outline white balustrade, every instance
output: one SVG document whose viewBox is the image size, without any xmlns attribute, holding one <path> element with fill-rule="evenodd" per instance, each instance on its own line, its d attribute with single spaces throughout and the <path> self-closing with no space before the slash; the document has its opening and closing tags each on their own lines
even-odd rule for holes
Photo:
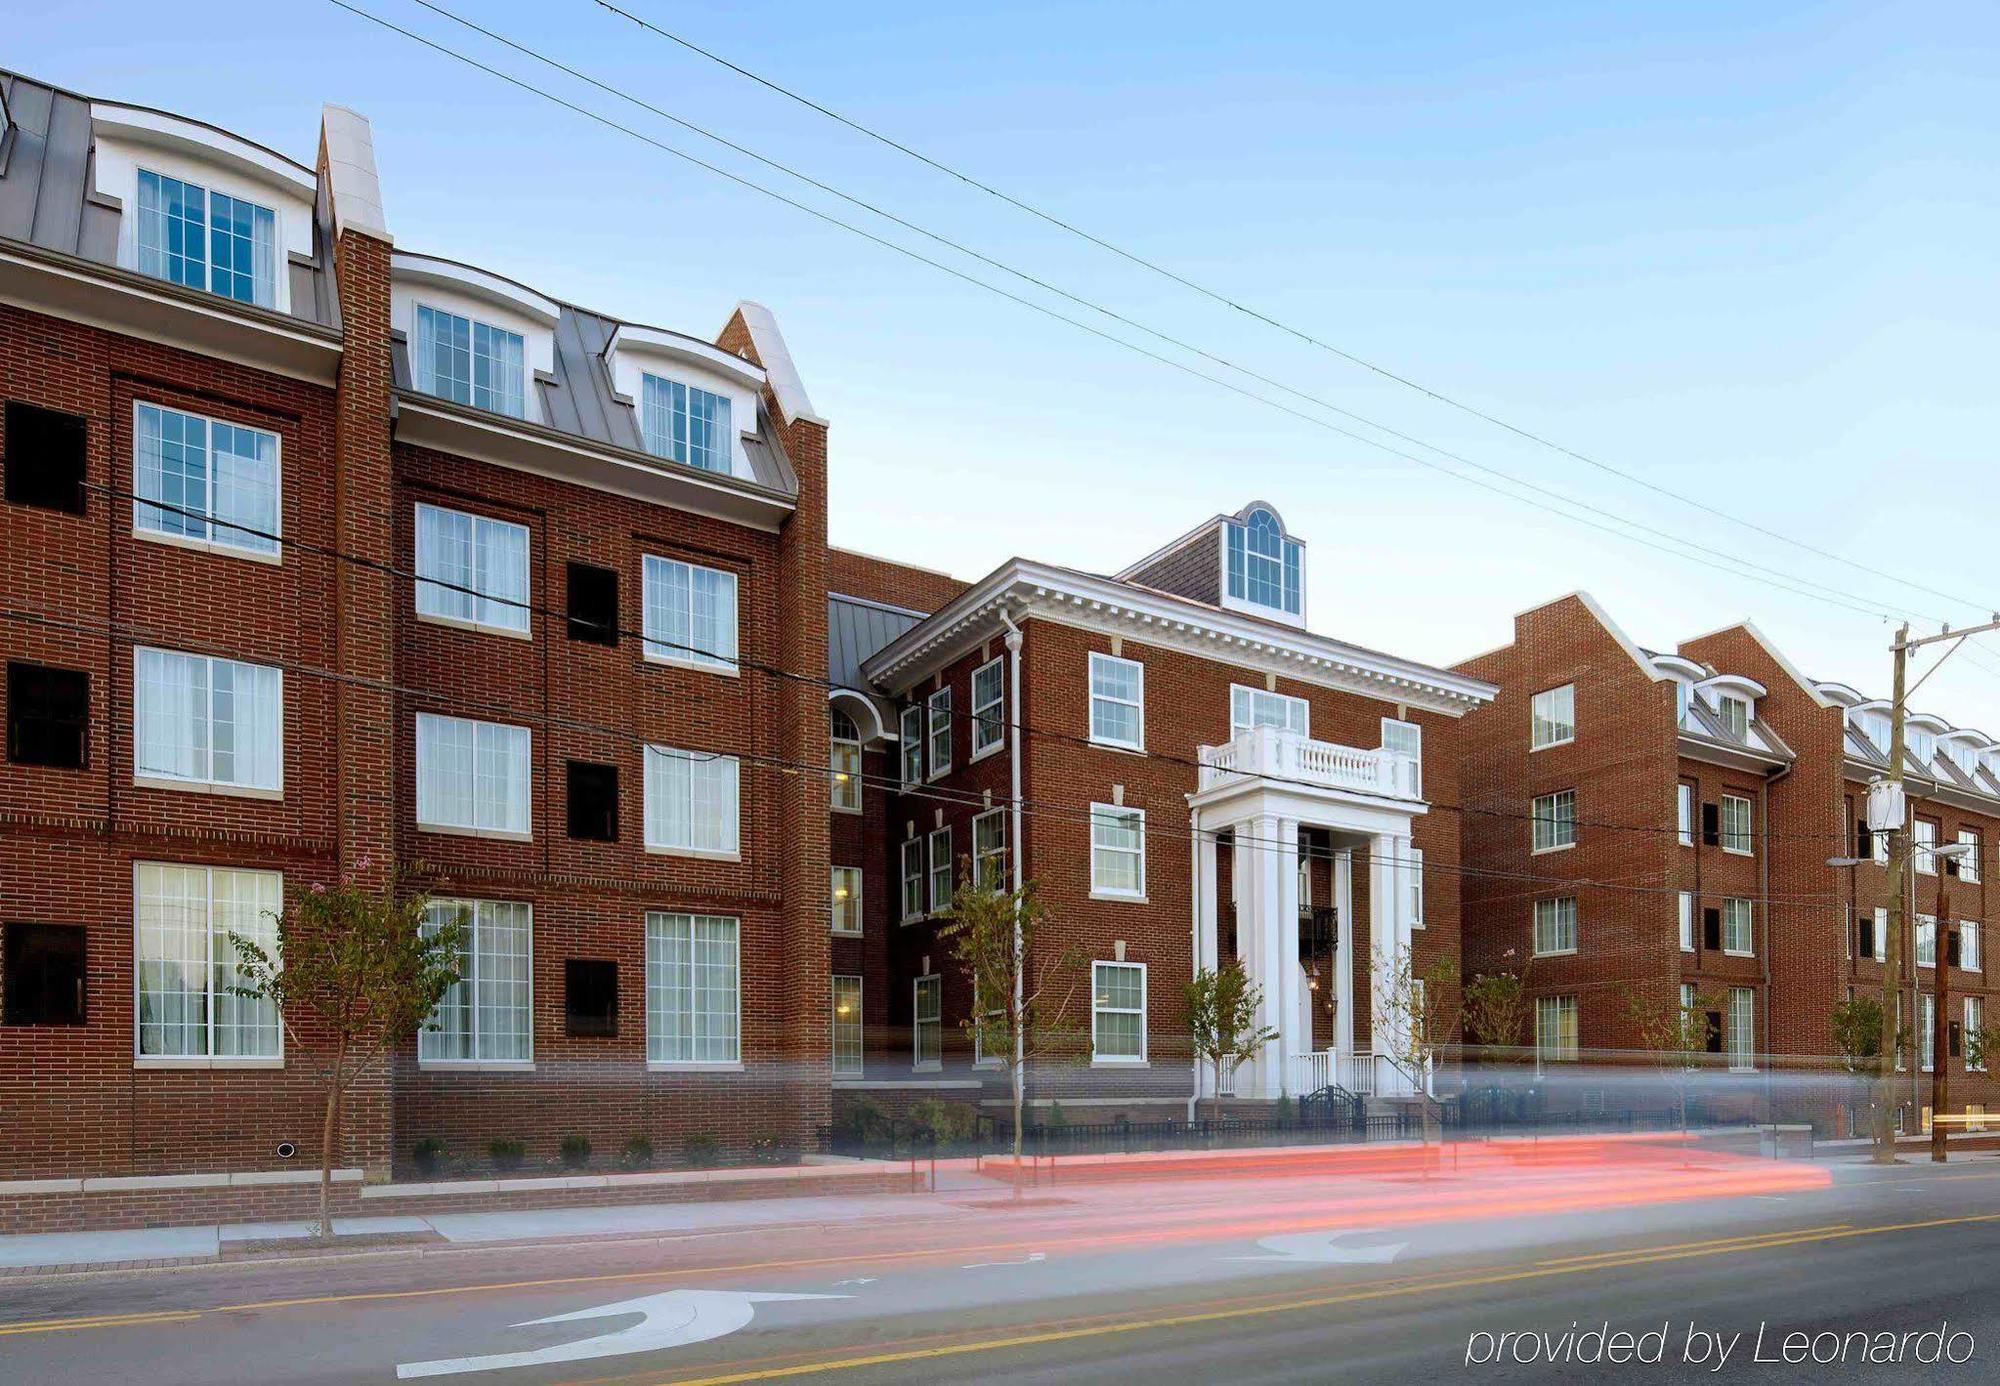
<svg viewBox="0 0 2000 1386">
<path fill-rule="evenodd" d="M 1222 746 L 1201 746 L 1199 786 L 1204 792 L 1248 777 L 1264 777 L 1326 787 L 1415 799 L 1416 765 L 1412 757 L 1387 749 L 1364 749 L 1315 740 L 1273 726 L 1246 730 Z"/>
</svg>

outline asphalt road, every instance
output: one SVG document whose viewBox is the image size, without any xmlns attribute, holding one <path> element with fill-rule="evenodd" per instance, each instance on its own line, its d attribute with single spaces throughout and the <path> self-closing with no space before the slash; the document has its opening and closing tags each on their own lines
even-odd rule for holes
<svg viewBox="0 0 2000 1386">
<path fill-rule="evenodd" d="M 376 1383 L 428 1380 L 529 1385 L 831 1379 L 854 1382 L 1015 1381 L 1435 1381 L 1792 1379 L 1984 1382 L 2000 1375 L 2000 1160 L 1970 1157 L 1948 1167 L 1836 1168 L 1824 1186 L 1663 1199 L 1641 1173 L 1547 1171 L 1501 1180 L 1472 1175 L 1366 1181 L 1259 1177 L 1032 1191 L 1018 1200 L 995 1188 L 961 1187 L 936 1195 L 938 1213 L 870 1228 L 799 1226 L 661 1241 L 400 1254 L 0 1282 L 0 1381 L 11 1383 Z M 1630 1333 L 1639 1361 L 1606 1362 L 1592 1330 Z M 1783 1361 L 1788 1334 L 1840 1362 Z"/>
</svg>

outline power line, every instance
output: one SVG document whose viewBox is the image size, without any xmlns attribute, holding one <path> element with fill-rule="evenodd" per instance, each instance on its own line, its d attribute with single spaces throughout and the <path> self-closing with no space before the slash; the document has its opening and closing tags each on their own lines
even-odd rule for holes
<svg viewBox="0 0 2000 1386">
<path fill-rule="evenodd" d="M 1042 221 L 1245 316 L 1423 396 L 1533 443 L 1690 507 L 1826 559 L 1914 590 L 1981 610 L 1989 608 L 1791 536 L 1655 482 L 1518 425 L 1245 304 L 913 148 L 606 0 L 592 0 L 597 6 L 885 146 Z"/>
</svg>

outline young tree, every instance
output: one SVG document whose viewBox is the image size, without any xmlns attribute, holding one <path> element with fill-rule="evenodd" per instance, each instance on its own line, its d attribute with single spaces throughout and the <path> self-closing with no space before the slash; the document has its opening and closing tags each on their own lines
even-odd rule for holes
<svg viewBox="0 0 2000 1386">
<path fill-rule="evenodd" d="M 1883 1007 L 1878 996 L 1858 994 L 1836 1004 L 1831 1014 L 1833 1037 L 1847 1072 L 1866 1096 L 1871 1108 L 1879 1099 L 1875 1079 L 1879 1066 L 1883 1029 Z M 1968 1056 L 1977 1041 L 1968 1035 Z M 1900 1046 L 1904 1038 L 1899 1034 L 1897 1041 Z"/>
<path fill-rule="evenodd" d="M 1416 1085 L 1423 1118 L 1423 1139 L 1429 1144 L 1434 1133 L 1440 1135 L 1438 1103 L 1429 1090 L 1439 1052 L 1448 1041 L 1455 1018 L 1448 1005 L 1459 978 L 1456 957 L 1442 952 L 1426 967 L 1418 971 L 1410 948 L 1399 948 L 1391 962 L 1389 980 L 1382 999 L 1382 1024 L 1376 1027 L 1377 1052 L 1389 1052 Z"/>
<path fill-rule="evenodd" d="M 1213 1112 L 1227 1080 L 1280 1032 L 1275 1027 L 1256 1025 L 1262 998 L 1261 989 L 1249 980 L 1239 961 L 1230 959 L 1217 969 L 1199 969 L 1184 989 L 1191 1044 L 1196 1062 L 1210 1065 L 1214 1078 Z"/>
<path fill-rule="evenodd" d="M 1477 974 L 1465 984 L 1462 1007 L 1465 1030 L 1488 1049 L 1517 1050 L 1525 1041 L 1530 1015 L 1530 1003 L 1523 976 L 1511 971 Z"/>
<path fill-rule="evenodd" d="M 1697 992 L 1683 1002 L 1678 991 L 1673 1002 L 1660 1003 L 1628 987 L 1623 989 L 1623 997 L 1628 1015 L 1639 1036 L 1641 1046 L 1674 1089 L 1679 1128 L 1687 1130 L 1687 1088 L 1693 1074 L 1700 1068 L 1707 1045 L 1707 1013 L 1721 1004 L 1714 994 Z"/>
<path fill-rule="evenodd" d="M 1037 1059 L 1052 1052 L 1074 1049 L 1081 1032 L 1069 1013 L 1086 968 L 1082 953 L 1070 945 L 1046 960 L 1035 958 L 1035 939 L 1045 913 L 1032 880 L 1016 892 L 980 879 L 967 863 L 941 936 L 950 939 L 973 998 L 972 1015 L 963 1023 L 980 1055 L 1000 1064 L 1010 1080 L 1013 1117 L 1013 1154 L 1017 1166 L 1021 1158 L 1024 1132 L 1025 1070 Z"/>
<path fill-rule="evenodd" d="M 368 890 L 345 874 L 332 888 L 318 883 L 299 891 L 277 917 L 277 948 L 269 951 L 250 939 L 231 933 L 238 982 L 229 988 L 231 994 L 275 1003 L 292 1052 L 302 1052 L 297 1029 L 303 1022 L 327 1048 L 318 1236 L 331 1239 L 330 1186 L 344 1097 L 350 1086 L 394 1045 L 426 1025 L 447 991 L 460 980 L 460 958 L 466 943 L 462 924 L 455 920 L 424 928 L 428 896 Z"/>
</svg>

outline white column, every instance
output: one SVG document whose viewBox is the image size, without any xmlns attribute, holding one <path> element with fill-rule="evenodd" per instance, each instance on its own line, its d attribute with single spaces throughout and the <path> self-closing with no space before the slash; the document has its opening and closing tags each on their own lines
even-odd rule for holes
<svg viewBox="0 0 2000 1386">
<path fill-rule="evenodd" d="M 1341 1055 L 1352 1055 L 1354 1048 L 1354 955 L 1355 939 L 1352 880 L 1353 862 L 1351 849 L 1341 849 L 1334 856 L 1332 895 L 1337 914 L 1336 945 L 1329 983 L 1334 989 L 1336 1012 L 1334 1047 Z"/>
<path fill-rule="evenodd" d="M 1212 832 L 1196 818 L 1193 871 L 1195 970 L 1217 970 L 1219 949 L 1218 848 Z M 1214 1096 L 1214 1073 L 1209 1065 L 1196 1061 L 1196 1083 L 1199 1096 Z"/>
<path fill-rule="evenodd" d="M 1284 964 L 1280 923 L 1282 854 L 1278 836 L 1280 819 L 1260 814 L 1238 823 L 1240 882 L 1238 900 L 1239 947 L 1250 979 L 1259 987 L 1262 999 L 1258 1024 L 1279 1032 L 1262 1046 L 1255 1068 L 1254 1089 L 1248 1092 L 1239 1084 L 1239 1095 L 1275 1099 L 1282 1090 L 1284 1057 L 1283 1032 Z"/>
<path fill-rule="evenodd" d="M 1294 1057 L 1311 1049 L 1311 1036 L 1298 1034 L 1301 998 L 1304 988 L 1299 959 L 1298 881 L 1299 861 L 1299 819 L 1282 817 L 1272 820 L 1276 842 L 1271 852 L 1276 878 L 1274 933 L 1278 958 L 1276 969 L 1279 1030 L 1277 1072 L 1280 1090 L 1298 1096 Z"/>
<path fill-rule="evenodd" d="M 1409 838 L 1380 833 L 1371 838 L 1371 1019 L 1372 1047 L 1377 1055 L 1393 1055 L 1402 1060 L 1405 1026 L 1400 1017 L 1389 1013 L 1389 999 L 1394 982 L 1391 974 L 1400 958 L 1407 958 L 1410 938 L 1407 885 L 1404 873 Z M 1401 1093 L 1410 1091 L 1410 1085 L 1400 1072 L 1378 1059 L 1377 1093 Z"/>
</svg>

